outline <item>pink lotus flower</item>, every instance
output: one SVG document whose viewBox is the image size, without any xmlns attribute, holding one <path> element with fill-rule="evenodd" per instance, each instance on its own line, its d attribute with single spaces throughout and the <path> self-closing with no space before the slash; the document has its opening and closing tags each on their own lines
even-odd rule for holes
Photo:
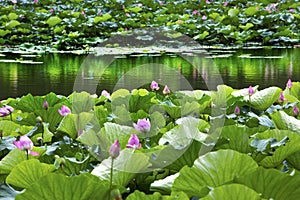
<svg viewBox="0 0 300 200">
<path fill-rule="evenodd" d="M 63 105 L 62 105 L 61 109 L 58 110 L 59 114 L 63 116 L 65 116 L 71 113 L 71 111 L 67 106 Z"/>
<path fill-rule="evenodd" d="M 124 14 L 128 17 L 130 17 L 130 14 L 128 13 Z"/>
<path fill-rule="evenodd" d="M 152 91 L 157 90 L 155 91 L 159 90 L 159 86 L 157 82 L 156 81 L 152 81 L 152 82 L 150 86 L 150 87 Z"/>
<path fill-rule="evenodd" d="M 51 8 L 49 11 L 51 13 L 55 12 L 53 11 L 55 10 Z"/>
<path fill-rule="evenodd" d="M 141 143 L 140 143 L 138 138 L 136 134 L 132 134 L 128 141 L 128 145 L 127 143 L 126 148 L 140 149 L 141 147 Z"/>
<path fill-rule="evenodd" d="M 38 3 L 38 0 L 34 0 L 34 3 Z"/>
<path fill-rule="evenodd" d="M 15 141 L 13 142 L 15 146 L 19 149 L 23 151 L 26 151 L 28 155 L 29 154 L 30 154 L 34 156 L 38 156 L 39 154 L 39 153 L 31 151 L 32 150 L 34 146 L 33 143 L 30 138 L 25 135 L 24 136 L 20 136 L 20 137 L 19 141 Z"/>
<path fill-rule="evenodd" d="M 294 11 L 294 9 L 289 9 L 289 12 L 293 13 Z"/>
<path fill-rule="evenodd" d="M 150 119 L 145 118 L 143 119 L 138 119 L 137 124 L 134 123 L 133 125 L 136 130 L 140 133 L 145 133 L 149 132 L 151 128 L 151 124 L 149 120 Z"/>
<path fill-rule="evenodd" d="M 251 96 L 254 94 L 254 90 L 253 90 L 252 86 L 249 86 L 248 91 L 248 95 Z"/>
<path fill-rule="evenodd" d="M 288 81 L 286 85 L 288 89 L 291 89 L 293 84 L 292 83 L 291 79 L 288 79 Z"/>
<path fill-rule="evenodd" d="M 259 9 L 259 7 L 256 7 L 257 12 Z"/>
<path fill-rule="evenodd" d="M 85 13 L 83 9 L 81 12 L 82 15 L 85 15 Z"/>
<path fill-rule="evenodd" d="M 17 0 L 12 0 L 13 5 L 14 4 L 17 4 Z"/>
<path fill-rule="evenodd" d="M 293 117 L 294 116 L 298 116 L 299 114 L 299 110 L 297 106 L 295 105 L 292 110 Z"/>
<path fill-rule="evenodd" d="M 170 91 L 167 85 L 166 85 L 163 90 L 163 94 L 169 94 L 170 92 Z"/>
<path fill-rule="evenodd" d="M 0 108 L 0 117 L 4 117 L 10 115 L 14 110 L 14 108 L 8 105 L 4 105 L 6 106 Z"/>
<path fill-rule="evenodd" d="M 195 10 L 193 11 L 193 15 L 195 15 L 199 12 L 196 10 Z"/>
<path fill-rule="evenodd" d="M 209 4 L 210 3 L 209 0 L 206 0 L 206 4 Z"/>
<path fill-rule="evenodd" d="M 239 115 L 240 113 L 240 109 L 237 105 L 234 110 L 234 114 Z"/>
<path fill-rule="evenodd" d="M 281 92 L 279 97 L 278 100 L 279 103 L 283 103 L 285 99 L 283 93 Z"/>
<path fill-rule="evenodd" d="M 110 99 L 111 98 L 110 93 L 105 90 L 102 90 L 101 95 L 107 98 L 108 99 Z"/>
<path fill-rule="evenodd" d="M 204 14 L 202 17 L 202 20 L 206 20 L 207 18 Z"/>
<path fill-rule="evenodd" d="M 138 7 L 142 7 L 143 5 L 144 4 L 140 3 L 139 2 Z"/>
<path fill-rule="evenodd" d="M 223 5 L 223 6 L 227 6 L 228 4 L 228 2 L 226 0 Z"/>
<path fill-rule="evenodd" d="M 268 5 L 265 9 L 267 12 L 271 12 L 271 10 L 269 6 Z"/>
<path fill-rule="evenodd" d="M 118 140 L 115 140 L 115 141 L 112 145 L 110 149 L 110 155 L 112 158 L 113 159 L 117 158 L 119 156 L 120 152 L 120 145 Z"/>
<path fill-rule="evenodd" d="M 47 110 L 48 108 L 48 102 L 45 100 L 43 104 L 44 109 Z"/>
<path fill-rule="evenodd" d="M 162 7 L 163 3 L 162 0 L 161 2 L 160 0 L 159 3 Z"/>
</svg>

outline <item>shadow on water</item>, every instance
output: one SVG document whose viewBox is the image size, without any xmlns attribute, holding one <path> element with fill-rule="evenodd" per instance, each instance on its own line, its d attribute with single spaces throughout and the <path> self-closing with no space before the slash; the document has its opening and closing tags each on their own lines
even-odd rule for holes
<svg viewBox="0 0 300 200">
<path fill-rule="evenodd" d="M 199 56 L 196 54 L 190 54 L 191 58 L 189 62 L 181 57 L 173 53 L 136 55 L 118 56 L 108 68 L 107 67 L 99 78 L 99 66 L 104 65 L 102 56 L 66 54 L 43 54 L 37 57 L 23 57 L 19 54 L 7 53 L 3 53 L 0 59 L 0 99 L 5 99 L 9 97 L 17 97 L 31 93 L 34 95 L 44 95 L 50 92 L 65 95 L 72 93 L 75 79 L 79 75 L 83 84 L 94 84 L 97 79 L 97 93 L 100 94 L 101 90 L 105 89 L 112 92 L 116 84 L 123 75 L 134 68 L 136 73 L 128 81 L 132 85 L 136 77 L 144 77 L 151 78 L 158 81 L 165 78 L 173 78 L 177 80 L 183 75 L 194 89 L 207 89 L 206 83 L 209 79 L 213 79 L 216 74 L 207 74 L 208 68 L 218 68 L 224 83 L 234 88 L 243 88 L 252 85 L 260 85 L 260 89 L 272 86 L 276 86 L 284 88 L 287 81 L 290 77 L 294 81 L 300 80 L 300 49 L 245 49 L 243 50 L 209 50 L 208 56 Z M 171 68 L 177 72 L 178 77 L 174 77 L 174 73 L 170 74 L 165 73 L 160 77 L 155 77 L 150 73 L 146 73 L 143 69 L 139 70 L 139 66 L 149 65 L 154 63 Z M 30 59 L 38 63 L 33 64 L 14 62 L 1 62 L 1 60 L 18 60 L 25 61 Z M 88 63 L 80 74 L 78 74 L 80 67 L 84 61 Z M 123 82 L 123 87 L 128 88 L 127 83 Z M 200 67 L 196 68 L 195 63 Z"/>
</svg>

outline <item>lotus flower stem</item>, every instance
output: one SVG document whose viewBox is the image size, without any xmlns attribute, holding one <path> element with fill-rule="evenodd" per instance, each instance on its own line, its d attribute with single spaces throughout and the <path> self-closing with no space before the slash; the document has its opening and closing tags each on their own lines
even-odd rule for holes
<svg viewBox="0 0 300 200">
<path fill-rule="evenodd" d="M 110 182 L 109 193 L 108 197 L 109 196 L 108 200 L 111 200 L 112 184 L 113 180 L 113 165 L 114 159 L 113 157 L 111 162 L 110 177 Z"/>
</svg>

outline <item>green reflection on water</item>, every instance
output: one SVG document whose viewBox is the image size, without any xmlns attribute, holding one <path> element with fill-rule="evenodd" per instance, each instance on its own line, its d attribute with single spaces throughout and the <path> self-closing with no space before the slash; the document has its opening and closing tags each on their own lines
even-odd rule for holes
<svg viewBox="0 0 300 200">
<path fill-rule="evenodd" d="M 225 58 L 206 58 L 208 55 L 197 55 L 193 57 L 189 57 L 189 62 L 178 55 L 163 54 L 160 56 L 144 56 L 113 59 L 114 60 L 110 66 L 105 69 L 103 68 L 107 63 L 106 58 L 102 56 L 86 55 L 60 54 L 45 54 L 35 60 L 43 62 L 43 64 L 35 65 L 15 63 L 0 63 L 0 99 L 20 96 L 30 93 L 37 95 L 43 95 L 51 91 L 59 94 L 68 95 L 73 91 L 74 82 L 78 75 L 81 84 L 90 85 L 96 85 L 98 95 L 104 88 L 112 93 L 118 80 L 123 88 L 127 88 L 131 85 L 141 86 L 138 81 L 141 77 L 147 80 L 155 80 L 159 82 L 171 80 L 178 83 L 178 88 L 183 89 L 182 79 L 188 80 L 192 88 L 197 89 L 207 89 L 207 83 L 217 77 L 217 72 L 211 73 L 209 69 L 218 68 L 224 83 L 235 88 L 242 88 L 258 84 L 261 89 L 273 85 L 281 87 L 285 87 L 288 77 L 297 82 L 300 78 L 300 49 L 287 49 L 259 50 L 255 50 L 239 50 L 232 53 L 232 56 Z M 239 58 L 243 54 L 250 54 L 253 56 L 280 56 L 283 58 Z M 13 59 L 20 58 L 20 55 L 12 54 L 6 54 L 6 57 L 1 57 L 0 59 Z M 125 76 L 126 80 L 123 80 L 125 75 L 133 70 L 135 72 L 129 76 Z M 154 63 L 161 67 L 151 69 Z M 172 69 L 168 71 L 163 69 Z"/>
</svg>

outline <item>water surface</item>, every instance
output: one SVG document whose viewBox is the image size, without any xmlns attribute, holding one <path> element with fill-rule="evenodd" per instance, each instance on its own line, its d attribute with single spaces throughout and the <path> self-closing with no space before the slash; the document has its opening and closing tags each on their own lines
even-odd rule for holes
<svg viewBox="0 0 300 200">
<path fill-rule="evenodd" d="M 190 54 L 188 53 L 183 56 L 179 54 L 169 53 L 158 54 L 128 55 L 123 57 L 67 54 L 42 54 L 37 57 L 23 57 L 23 55 L 16 53 L 2 53 L 0 60 L 14 60 L 18 59 L 38 61 L 43 64 L 33 64 L 5 62 L 0 62 L 0 99 L 5 99 L 9 97 L 19 97 L 28 93 L 35 95 L 44 95 L 50 92 L 54 92 L 58 94 L 68 95 L 75 90 L 85 89 L 92 93 L 100 93 L 104 88 L 110 92 L 121 87 L 129 89 L 149 84 L 151 80 L 155 80 L 163 84 L 168 84 L 172 85 L 173 89 L 213 89 L 215 83 L 219 83 L 218 78 L 221 77 L 223 83 L 234 88 L 244 88 L 250 85 L 260 85 L 260 89 L 272 86 L 276 86 L 284 88 L 287 81 L 290 77 L 294 81 L 300 81 L 300 49 L 245 49 L 233 51 L 232 50 L 222 51 L 210 50 L 208 54 Z"/>
</svg>

